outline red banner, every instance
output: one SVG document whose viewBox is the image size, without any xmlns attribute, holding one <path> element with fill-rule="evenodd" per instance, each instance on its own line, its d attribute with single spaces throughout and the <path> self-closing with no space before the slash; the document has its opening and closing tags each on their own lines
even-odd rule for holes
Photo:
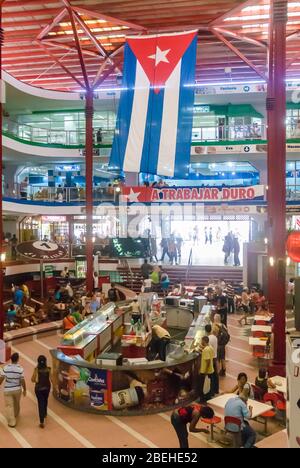
<svg viewBox="0 0 300 468">
<path fill-rule="evenodd" d="M 221 188 L 211 187 L 207 188 L 199 187 L 194 187 L 190 188 L 182 187 L 177 188 L 171 187 L 164 187 L 160 188 L 156 187 L 124 187 L 122 191 L 123 199 L 129 203 L 189 203 L 198 203 L 216 202 L 245 201 L 260 199 L 264 199 L 265 188 L 261 185 L 256 186 L 245 187 L 228 187 Z"/>
</svg>

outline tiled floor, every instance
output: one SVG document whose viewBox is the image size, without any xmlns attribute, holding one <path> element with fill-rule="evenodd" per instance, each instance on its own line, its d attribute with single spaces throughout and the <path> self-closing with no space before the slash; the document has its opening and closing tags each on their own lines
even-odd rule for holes
<svg viewBox="0 0 300 468">
<path fill-rule="evenodd" d="M 28 387 L 28 396 L 22 400 L 22 409 L 20 418 L 16 429 L 9 429 L 4 418 L 3 392 L 1 392 L 0 403 L 0 447 L 29 447 L 61 447 L 70 448 L 74 447 L 121 448 L 178 448 L 178 442 L 167 413 L 150 416 L 114 417 L 81 413 L 68 409 L 50 397 L 50 410 L 45 430 L 38 427 L 37 403 L 35 399 L 33 385 L 30 380 L 38 354 L 45 354 L 49 356 L 49 350 L 57 345 L 59 340 L 59 336 L 52 336 L 39 340 L 23 343 L 14 349 L 21 354 L 21 364 L 24 368 Z M 229 319 L 231 339 L 227 352 L 228 366 L 226 378 L 221 381 L 221 390 L 229 390 L 234 386 L 238 372 L 246 372 L 251 382 L 255 380 L 257 372 L 257 362 L 253 359 L 247 338 L 244 331 L 237 322 L 238 318 L 234 316 Z M 217 446 L 207 443 L 207 436 L 203 434 L 190 434 L 190 448 L 209 448 Z M 272 434 L 283 429 L 277 424 L 272 423 L 268 426 Z M 263 427 L 253 422 L 253 426 L 260 432 Z"/>
</svg>

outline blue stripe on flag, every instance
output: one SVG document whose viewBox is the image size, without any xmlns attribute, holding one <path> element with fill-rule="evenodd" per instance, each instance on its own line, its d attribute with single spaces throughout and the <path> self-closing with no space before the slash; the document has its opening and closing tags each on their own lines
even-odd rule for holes
<svg viewBox="0 0 300 468">
<path fill-rule="evenodd" d="M 182 59 L 181 76 L 180 84 L 181 83 L 179 103 L 178 126 L 174 177 L 184 177 L 188 170 L 187 166 L 190 164 L 191 149 L 193 118 L 194 94 L 194 87 L 185 85 L 193 85 L 195 82 L 196 58 L 197 42 L 197 35 L 184 55 Z"/>
<path fill-rule="evenodd" d="M 137 59 L 136 58 L 128 44 L 126 44 L 124 54 L 124 65 L 125 63 L 122 87 L 126 89 L 121 92 L 119 107 L 116 125 L 116 131 L 113 143 L 110 160 L 109 167 L 119 167 L 122 171 L 123 167 L 124 161 L 128 138 L 131 120 L 132 110 L 133 105 L 136 74 Z"/>
<path fill-rule="evenodd" d="M 152 87 L 149 94 L 148 108 L 145 132 L 144 142 L 142 155 L 140 172 L 143 172 L 147 174 L 157 174 L 158 157 L 159 151 L 161 132 L 162 117 L 164 101 L 164 89 L 161 89 L 157 95 Z"/>
</svg>

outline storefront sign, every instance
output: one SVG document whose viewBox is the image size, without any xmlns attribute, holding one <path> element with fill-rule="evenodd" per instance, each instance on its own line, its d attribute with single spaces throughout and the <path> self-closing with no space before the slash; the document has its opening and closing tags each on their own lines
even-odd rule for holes
<svg viewBox="0 0 300 468">
<path fill-rule="evenodd" d="M 67 250 L 62 246 L 58 244 L 51 241 L 35 241 L 31 242 L 26 242 L 22 243 L 17 246 L 17 251 L 21 256 L 36 260 L 51 260 L 63 258 L 67 258 Z"/>
<path fill-rule="evenodd" d="M 231 205 L 221 204 L 219 205 L 206 205 L 204 211 L 205 215 L 219 215 L 223 216 L 230 215 L 245 215 L 262 214 L 262 210 L 258 210 L 258 208 L 262 208 L 254 205 L 243 206 L 239 205 Z"/>
<path fill-rule="evenodd" d="M 123 187 L 123 200 L 132 203 L 184 203 L 190 202 L 193 203 L 198 202 L 202 203 L 222 201 L 228 202 L 233 201 L 264 199 L 265 192 L 265 188 L 262 184 L 257 186 L 247 187 L 238 187 L 222 188 L 222 189 L 214 187 L 204 188 L 200 187 L 188 188 L 168 188 L 128 187 Z"/>
<path fill-rule="evenodd" d="M 257 83 L 255 84 L 236 84 L 238 85 L 232 84 L 225 85 L 207 86 L 203 86 L 196 88 L 195 92 L 199 95 L 230 94 L 241 94 L 258 93 L 267 92 L 267 85 L 264 83 Z"/>
<path fill-rule="evenodd" d="M 192 146 L 191 151 L 191 155 L 211 154 L 226 153 L 233 154 L 242 153 L 246 154 L 251 153 L 267 153 L 267 144 L 263 144 L 251 145 L 253 144 L 245 145 L 223 145 L 207 146 L 198 145 L 200 146 Z M 300 149 L 300 144 L 299 147 Z"/>
<path fill-rule="evenodd" d="M 66 222 L 66 217 L 64 216 L 42 216 L 42 222 L 47 223 L 53 223 Z"/>
</svg>

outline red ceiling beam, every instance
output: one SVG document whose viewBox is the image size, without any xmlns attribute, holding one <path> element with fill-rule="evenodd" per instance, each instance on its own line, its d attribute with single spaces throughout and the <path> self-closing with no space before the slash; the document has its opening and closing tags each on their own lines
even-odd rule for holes
<svg viewBox="0 0 300 468">
<path fill-rule="evenodd" d="M 94 81 L 93 85 L 93 89 L 95 89 L 103 83 L 111 74 L 121 63 L 122 62 L 122 58 L 119 58 L 110 66 L 108 70 L 106 70 L 104 74 L 96 81 Z"/>
<path fill-rule="evenodd" d="M 86 24 L 80 17 L 77 12 L 74 12 L 73 14 L 77 22 L 82 28 L 83 29 L 90 40 L 103 57 L 107 57 L 107 53 L 106 52 L 94 34 Z"/>
<path fill-rule="evenodd" d="M 228 29 L 214 27 L 213 29 L 218 32 L 222 34 L 224 34 L 236 39 L 240 40 L 259 47 L 266 49 L 269 47 L 264 43 L 249 37 L 242 35 L 238 34 L 235 32 L 227 30 Z"/>
<path fill-rule="evenodd" d="M 238 5 L 222 15 L 211 22 L 210 22 L 209 26 L 214 26 L 221 25 L 227 17 L 237 16 L 244 8 L 252 6 L 256 6 L 258 2 L 258 0 L 249 0 L 242 3 L 239 3 Z"/>
<path fill-rule="evenodd" d="M 251 68 L 262 78 L 267 81 L 267 79 L 266 75 L 262 72 L 254 65 L 252 61 L 251 61 L 241 52 L 229 41 L 217 31 L 212 28 L 212 31 L 215 36 L 222 42 L 234 53 L 244 62 Z"/>
<path fill-rule="evenodd" d="M 57 8 L 51 9 L 43 8 L 45 9 L 26 11 L 10 12 L 5 12 L 7 11 L 2 12 L 2 18 L 7 18 L 11 19 L 13 14 L 13 18 L 28 17 L 28 15 L 35 17 L 36 16 L 42 17 L 47 16 L 54 16 L 60 13 L 61 9 L 62 8 Z"/>
<path fill-rule="evenodd" d="M 124 46 L 123 45 L 119 47 L 113 52 L 109 56 L 101 66 L 97 73 L 93 83 L 93 89 L 99 85 L 97 84 L 101 78 L 101 76 L 106 66 L 110 59 L 111 58 L 118 54 Z"/>
<path fill-rule="evenodd" d="M 137 25 L 137 24 L 126 21 L 106 15 L 80 7 L 74 6 L 73 9 L 78 13 L 88 16 L 104 20 L 111 23 L 126 26 L 130 28 L 134 29 L 138 31 L 144 31 L 146 28 L 143 26 Z M 65 2 L 65 0 L 61 1 Z"/>
<path fill-rule="evenodd" d="M 66 7 L 68 11 L 73 31 L 73 34 L 78 54 L 80 63 L 82 70 L 83 75 L 86 89 L 87 91 L 91 89 L 90 88 L 89 78 L 86 70 L 84 58 L 81 46 L 80 41 L 76 27 L 75 19 L 73 15 L 73 11 L 71 6 L 68 0 L 61 0 Z"/>
<path fill-rule="evenodd" d="M 53 40 L 48 39 L 44 39 L 43 42 L 44 43 L 48 44 L 55 47 L 64 49 L 71 50 L 75 52 L 77 52 L 77 49 L 66 44 L 60 43 Z M 83 48 L 82 47 L 82 51 L 83 53 L 92 57 L 99 58 L 101 57 L 98 52 L 93 51 L 89 49 Z"/>
<path fill-rule="evenodd" d="M 41 41 L 37 41 L 38 46 L 42 49 L 52 58 L 54 62 L 62 68 L 75 82 L 79 84 L 79 86 L 83 88 L 84 90 L 84 86 L 82 82 L 71 72 L 63 65 L 59 59 L 51 53 L 48 48 L 44 46 L 44 45 Z"/>
<path fill-rule="evenodd" d="M 56 25 L 60 23 L 67 14 L 68 12 L 66 8 L 64 8 L 53 20 L 50 24 L 43 29 L 37 37 L 37 40 L 40 40 L 44 38 Z"/>
</svg>

